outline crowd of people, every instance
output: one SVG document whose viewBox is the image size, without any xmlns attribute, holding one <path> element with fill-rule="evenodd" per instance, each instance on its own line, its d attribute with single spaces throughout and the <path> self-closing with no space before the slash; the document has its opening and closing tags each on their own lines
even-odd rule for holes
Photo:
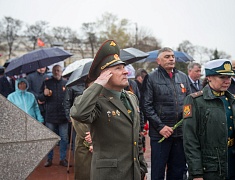
<svg viewBox="0 0 235 180">
<path fill-rule="evenodd" d="M 55 65 L 52 70 L 52 77 L 48 76 L 46 67 L 39 69 L 23 78 L 17 79 L 3 75 L 0 79 L 0 93 L 17 106 L 60 136 L 60 166 L 68 167 L 68 162 L 66 158 L 68 143 L 69 131 L 75 131 L 69 141 L 73 141 L 75 180 L 115 179 L 119 180 L 123 179 L 142 180 L 146 179 L 147 167 L 144 157 L 146 132 L 149 128 L 151 151 L 151 180 L 158 180 L 223 180 L 235 180 L 235 148 L 234 144 L 235 102 L 235 81 L 234 77 L 235 62 L 227 59 L 221 59 L 210 61 L 205 64 L 205 79 L 201 80 L 202 72 L 202 67 L 200 63 L 192 62 L 188 64 L 187 75 L 175 68 L 175 59 L 174 52 L 170 47 L 165 47 L 159 50 L 156 60 L 156 69 L 149 73 L 143 68 L 137 70 L 134 79 L 127 78 L 126 63 L 119 58 L 120 50 L 118 44 L 113 40 L 107 40 L 100 47 L 95 57 L 85 81 L 71 87 L 66 87 L 67 80 L 62 77 L 62 69 L 61 65 Z M 53 149 L 48 154 L 45 167 L 50 167 L 53 163 Z"/>
</svg>

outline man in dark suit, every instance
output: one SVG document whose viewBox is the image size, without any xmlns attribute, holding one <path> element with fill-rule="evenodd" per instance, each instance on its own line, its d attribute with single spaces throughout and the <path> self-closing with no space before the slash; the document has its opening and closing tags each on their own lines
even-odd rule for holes
<svg viewBox="0 0 235 180">
<path fill-rule="evenodd" d="M 83 94 L 79 99 L 75 99 L 74 104 L 70 110 L 70 114 L 73 119 L 83 122 L 91 124 L 91 132 L 93 147 L 93 152 L 91 166 L 91 180 L 106 179 L 118 180 L 123 179 L 132 179 L 137 180 L 144 179 L 146 171 L 147 173 L 146 163 L 143 156 L 140 132 L 140 120 L 138 102 L 137 96 L 133 93 L 123 90 L 128 84 L 127 72 L 124 67 L 125 63 L 119 59 L 120 49 L 114 40 L 109 40 L 103 43 L 95 57 L 88 75 L 89 80 L 95 82 L 85 90 Z"/>
<path fill-rule="evenodd" d="M 190 84 L 190 86 L 192 93 L 199 91 L 203 88 L 202 85 L 202 83 L 200 79 L 201 75 L 201 65 L 199 63 L 193 62 L 191 63 L 189 63 L 187 69 L 188 67 L 188 76 Z"/>
</svg>

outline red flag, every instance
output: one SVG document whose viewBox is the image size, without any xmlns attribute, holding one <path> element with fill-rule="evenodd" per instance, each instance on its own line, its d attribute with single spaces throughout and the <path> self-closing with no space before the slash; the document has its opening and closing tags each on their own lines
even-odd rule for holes
<svg viewBox="0 0 235 180">
<path fill-rule="evenodd" d="M 37 40 L 37 44 L 40 48 L 41 47 L 45 46 L 44 42 L 39 38 Z"/>
</svg>

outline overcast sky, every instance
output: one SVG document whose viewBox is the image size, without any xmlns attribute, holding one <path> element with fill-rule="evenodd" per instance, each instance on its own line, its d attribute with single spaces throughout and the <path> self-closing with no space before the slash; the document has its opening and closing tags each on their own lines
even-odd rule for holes
<svg viewBox="0 0 235 180">
<path fill-rule="evenodd" d="M 5 16 L 9 16 L 13 18 L 19 19 L 29 24 L 33 24 L 37 21 L 41 20 L 49 22 L 51 26 L 66 26 L 70 27 L 74 30 L 80 30 L 81 24 L 85 22 L 95 22 L 103 13 L 108 12 L 117 15 L 119 19 L 126 18 L 133 22 L 133 29 L 135 29 L 134 23 L 137 23 L 139 27 L 144 27 L 152 30 L 154 36 L 161 41 L 162 46 L 167 46 L 175 48 L 184 40 L 188 40 L 194 45 L 202 46 L 213 49 L 217 48 L 220 51 L 224 51 L 235 59 L 235 0 L 114 0 L 31 0 L 0 0 L 0 16 L 1 20 Z"/>
</svg>

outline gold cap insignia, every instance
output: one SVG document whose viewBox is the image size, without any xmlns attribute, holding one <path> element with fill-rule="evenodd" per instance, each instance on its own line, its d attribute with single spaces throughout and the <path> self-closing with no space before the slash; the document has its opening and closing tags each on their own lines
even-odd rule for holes
<svg viewBox="0 0 235 180">
<path fill-rule="evenodd" d="M 118 54 L 114 54 L 114 59 L 116 60 L 120 60 L 119 55 Z"/>
<path fill-rule="evenodd" d="M 119 55 L 118 54 L 114 54 L 114 59 L 112 61 L 108 62 L 100 68 L 102 70 L 109 66 L 110 65 L 120 60 Z"/>
<path fill-rule="evenodd" d="M 116 43 L 113 41 L 111 41 L 110 46 L 116 46 Z"/>
<path fill-rule="evenodd" d="M 227 63 L 224 64 L 224 69 L 227 71 L 231 71 L 232 67 L 231 68 L 231 64 Z"/>
</svg>

